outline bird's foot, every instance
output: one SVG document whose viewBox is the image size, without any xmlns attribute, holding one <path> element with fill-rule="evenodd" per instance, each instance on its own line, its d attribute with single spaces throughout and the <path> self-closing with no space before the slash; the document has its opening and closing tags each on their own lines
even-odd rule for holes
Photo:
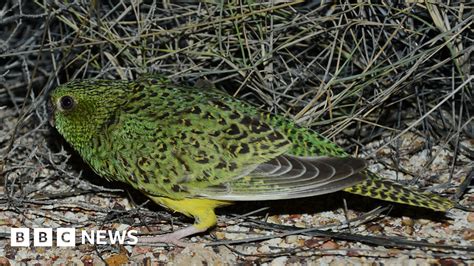
<svg viewBox="0 0 474 266">
<path fill-rule="evenodd" d="M 199 229 L 194 226 L 194 225 L 175 231 L 176 232 L 166 234 L 149 237 L 142 237 L 139 239 L 139 243 L 163 243 L 172 244 L 176 246 L 183 247 L 189 247 L 190 245 L 189 243 L 185 243 L 181 241 L 182 238 L 206 231 L 206 229 Z"/>
</svg>

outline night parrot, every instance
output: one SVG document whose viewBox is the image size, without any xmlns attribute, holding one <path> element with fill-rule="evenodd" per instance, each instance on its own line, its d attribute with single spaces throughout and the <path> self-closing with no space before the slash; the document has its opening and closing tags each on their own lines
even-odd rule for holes
<svg viewBox="0 0 474 266">
<path fill-rule="evenodd" d="M 351 157 L 342 149 L 312 130 L 298 125 L 290 119 L 279 115 L 274 115 L 216 89 L 181 86 L 172 83 L 165 78 L 140 78 L 134 81 L 110 80 L 76 80 L 60 86 L 50 93 L 48 104 L 51 124 L 80 155 L 97 174 L 109 180 L 117 180 L 128 184 L 140 191 L 155 202 L 169 209 L 195 218 L 194 225 L 168 234 L 142 238 L 142 242 L 165 242 L 179 244 L 181 238 L 205 231 L 216 224 L 217 220 L 214 209 L 238 201 L 259 201 L 291 199 L 325 194 L 341 190 L 373 198 L 432 209 L 438 211 L 445 211 L 455 206 L 452 201 L 435 194 L 413 190 L 395 182 L 383 179 L 367 170 L 366 160 Z"/>
</svg>

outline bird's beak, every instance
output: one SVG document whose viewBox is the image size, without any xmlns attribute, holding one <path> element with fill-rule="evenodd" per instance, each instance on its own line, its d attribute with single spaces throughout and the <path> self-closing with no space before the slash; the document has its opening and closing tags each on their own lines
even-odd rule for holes
<svg viewBox="0 0 474 266">
<path fill-rule="evenodd" d="M 55 127 L 55 119 L 54 115 L 55 111 L 55 107 L 51 99 L 49 99 L 47 104 L 47 108 L 48 120 L 51 126 L 54 127 Z"/>
</svg>

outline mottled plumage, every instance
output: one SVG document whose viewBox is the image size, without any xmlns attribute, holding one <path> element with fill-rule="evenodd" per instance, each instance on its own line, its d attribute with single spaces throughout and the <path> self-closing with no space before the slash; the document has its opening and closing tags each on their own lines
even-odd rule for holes
<svg viewBox="0 0 474 266">
<path fill-rule="evenodd" d="M 444 211 L 454 206 L 451 201 L 433 194 L 410 190 L 394 182 L 383 180 L 365 170 L 366 165 L 363 159 L 351 158 L 340 148 L 309 129 L 304 128 L 281 116 L 271 115 L 217 90 L 212 89 L 177 86 L 164 79 L 145 78 L 132 82 L 125 81 L 91 80 L 74 81 L 59 87 L 50 94 L 49 107 L 51 114 L 51 123 L 99 175 L 111 180 L 118 180 L 129 184 L 141 191 L 158 203 L 174 210 L 196 218 L 195 226 L 172 235 L 173 240 L 205 230 L 216 223 L 214 208 L 243 200 L 272 200 L 305 197 L 324 194 L 344 189 L 348 192 L 385 200 Z M 171 239 L 153 238 L 158 241 Z"/>
</svg>

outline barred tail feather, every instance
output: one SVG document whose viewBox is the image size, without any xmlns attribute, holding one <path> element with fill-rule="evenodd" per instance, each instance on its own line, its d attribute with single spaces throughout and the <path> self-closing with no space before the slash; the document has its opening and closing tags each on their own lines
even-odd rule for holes
<svg viewBox="0 0 474 266">
<path fill-rule="evenodd" d="M 354 186 L 344 189 L 344 191 L 355 194 L 392 202 L 427 208 L 437 211 L 442 211 L 444 212 L 454 207 L 455 203 L 447 198 L 431 193 L 412 190 L 392 181 L 388 180 L 374 179 L 370 178 Z"/>
</svg>

